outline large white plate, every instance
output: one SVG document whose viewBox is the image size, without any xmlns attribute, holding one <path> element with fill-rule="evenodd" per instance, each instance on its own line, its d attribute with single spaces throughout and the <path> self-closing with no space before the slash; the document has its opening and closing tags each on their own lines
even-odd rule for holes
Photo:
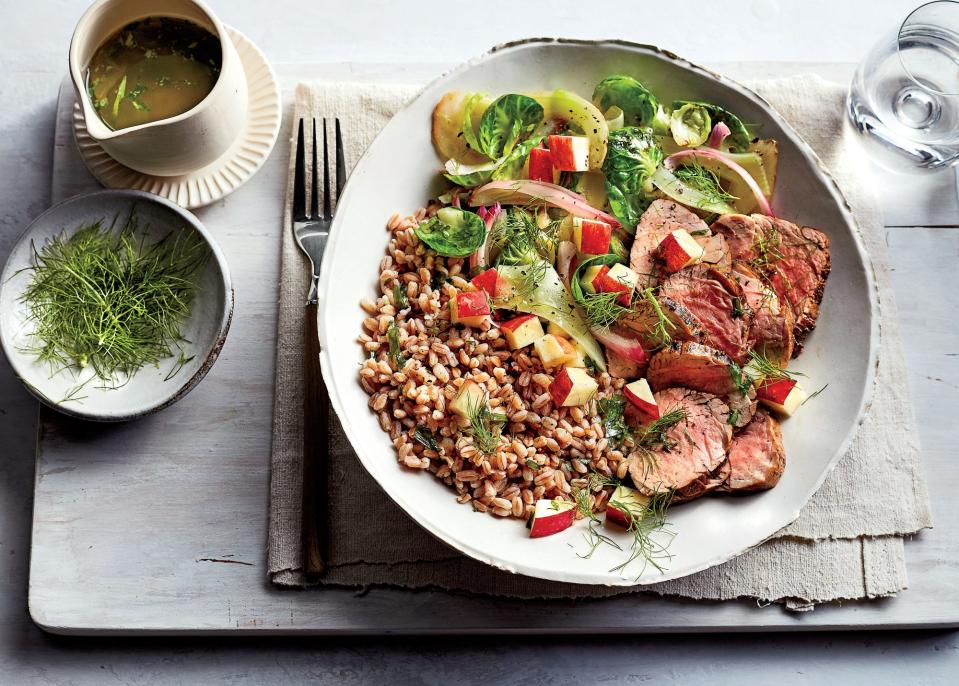
<svg viewBox="0 0 959 686">
<path fill-rule="evenodd" d="M 319 324 L 323 372 L 335 410 L 362 463 L 392 499 L 424 528 L 460 552 L 504 570 L 547 579 L 588 584 L 623 585 L 646 584 L 686 575 L 724 562 L 765 540 L 794 519 L 850 443 L 871 397 L 878 346 L 877 300 L 869 260 L 862 248 L 855 223 L 841 194 L 808 146 L 761 98 L 737 84 L 656 48 L 625 43 L 536 39 L 500 47 L 434 81 L 386 126 L 356 167 L 342 195 L 322 269 Z M 485 91 L 497 94 L 563 87 L 588 97 L 597 81 L 615 72 L 636 75 L 666 102 L 676 98 L 702 99 L 724 105 L 780 143 L 779 182 L 773 205 L 778 215 L 822 229 L 831 238 L 833 267 L 825 294 L 819 324 L 793 368 L 808 375 L 807 385 L 816 388 L 828 382 L 830 387 L 782 427 L 788 458 L 784 477 L 774 490 L 743 498 L 708 498 L 674 508 L 669 515 L 676 535 L 669 549 L 673 556 L 664 572 L 635 565 L 620 572 L 609 571 L 623 560 L 623 553 L 602 545 L 589 560 L 576 555 L 584 551 L 581 525 L 549 538 L 530 540 L 521 522 L 499 520 L 456 503 L 450 490 L 428 475 L 404 470 L 398 464 L 390 441 L 367 406 L 368 397 L 356 382 L 362 352 L 356 341 L 364 315 L 357 302 L 376 291 L 378 267 L 388 237 L 383 227 L 391 213 L 419 208 L 437 189 L 438 160 L 430 141 L 430 113 L 437 100 L 446 90 Z"/>
</svg>

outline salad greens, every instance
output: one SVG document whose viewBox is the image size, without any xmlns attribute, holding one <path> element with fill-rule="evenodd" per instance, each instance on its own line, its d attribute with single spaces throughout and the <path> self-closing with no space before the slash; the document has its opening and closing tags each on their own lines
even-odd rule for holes
<svg viewBox="0 0 959 686">
<path fill-rule="evenodd" d="M 485 111 L 480 121 L 477 141 L 477 150 L 492 159 L 498 159 L 510 153 L 517 144 L 529 137 L 543 121 L 544 113 L 542 105 L 529 96 L 517 94 L 507 94 L 496 99 Z"/>
<path fill-rule="evenodd" d="M 669 117 L 664 111 L 657 98 L 641 83 L 633 77 L 625 75 L 613 75 L 606 78 L 595 87 L 592 101 L 605 113 L 612 107 L 618 107 L 623 113 L 625 126 L 650 127 L 655 133 L 664 134 L 669 131 Z"/>
<path fill-rule="evenodd" d="M 434 217 L 420 224 L 415 230 L 416 236 L 439 254 L 448 257 L 467 257 L 474 253 L 484 242 L 486 235 L 486 226 L 482 218 L 472 212 L 453 207 L 446 207 L 439 210 Z"/>
<path fill-rule="evenodd" d="M 689 105 L 693 105 L 707 112 L 712 124 L 723 123 L 729 128 L 730 134 L 724 141 L 730 152 L 739 153 L 746 152 L 750 146 L 751 135 L 742 121 L 736 115 L 717 105 L 703 102 L 678 100 L 673 103 L 673 111 L 680 110 Z"/>
<path fill-rule="evenodd" d="M 626 227 L 635 227 L 641 215 L 653 198 L 653 186 L 650 179 L 663 160 L 663 152 L 656 143 L 654 136 L 646 130 L 636 127 L 625 127 L 611 133 L 609 139 L 609 149 L 603 169 L 606 177 L 606 189 L 610 206 L 613 214 Z"/>
<path fill-rule="evenodd" d="M 506 285 L 506 294 L 501 298 L 494 299 L 495 307 L 533 314 L 544 318 L 560 327 L 582 346 L 586 353 L 602 371 L 606 371 L 606 362 L 601 348 L 590 333 L 585 319 L 574 303 L 565 285 L 551 264 L 544 262 L 538 262 L 540 277 L 534 290 L 529 293 L 523 293 L 522 288 L 530 268 L 525 266 L 503 266 L 497 268 L 500 277 Z"/>
<path fill-rule="evenodd" d="M 712 130 L 712 122 L 708 108 L 696 103 L 687 103 L 673 111 L 670 120 L 670 130 L 676 143 L 681 146 L 698 146 L 706 142 Z"/>
</svg>

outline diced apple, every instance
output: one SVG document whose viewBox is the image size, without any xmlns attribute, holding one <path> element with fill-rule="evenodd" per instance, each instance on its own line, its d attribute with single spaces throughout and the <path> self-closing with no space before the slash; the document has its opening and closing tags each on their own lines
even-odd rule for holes
<svg viewBox="0 0 959 686">
<path fill-rule="evenodd" d="M 571 344 L 565 339 L 552 334 L 545 334 L 534 342 L 534 349 L 538 355 L 544 367 L 548 369 L 563 365 L 573 359 L 575 351 Z"/>
<path fill-rule="evenodd" d="M 618 286 L 613 286 L 613 283 L 622 285 L 627 287 L 627 291 L 624 291 L 624 295 L 620 296 L 617 301 L 624 306 L 628 307 L 630 303 L 632 295 L 640 279 L 640 275 L 635 271 L 623 264 L 617 263 L 610 268 L 604 280 L 604 284 L 608 280 L 614 282 L 610 284 L 610 291 L 621 290 Z"/>
<path fill-rule="evenodd" d="M 530 526 L 529 538 L 545 537 L 562 531 L 570 527 L 575 520 L 576 512 L 575 504 L 569 501 L 559 500 L 539 499 L 536 503 Z"/>
<path fill-rule="evenodd" d="M 458 416 L 467 419 L 471 416 L 471 412 L 487 402 L 486 393 L 484 389 L 478 384 L 471 380 L 467 380 L 460 389 L 455 398 L 450 402 L 449 407 L 452 412 Z"/>
<path fill-rule="evenodd" d="M 497 297 L 498 272 L 495 268 L 491 268 L 472 278 L 471 283 L 478 288 L 484 291 L 491 297 Z"/>
<path fill-rule="evenodd" d="M 511 349 L 515 350 L 528 346 L 544 336 L 543 328 L 537 315 L 525 314 L 513 318 L 501 324 L 500 327 Z"/>
<path fill-rule="evenodd" d="M 580 253 L 591 255 L 604 255 L 609 253 L 612 231 L 612 226 L 604 222 L 574 217 L 573 222 L 573 241 Z"/>
<path fill-rule="evenodd" d="M 585 350 L 580 344 L 576 343 L 574 347 L 575 352 L 573 357 L 570 361 L 566 363 L 566 367 L 586 369 L 586 359 L 588 355 Z"/>
<path fill-rule="evenodd" d="M 453 323 L 463 324 L 467 326 L 476 327 L 480 326 L 485 318 L 491 314 L 491 310 L 487 293 L 482 290 L 470 292 L 459 292 L 450 301 L 451 314 Z"/>
<path fill-rule="evenodd" d="M 757 398 L 765 405 L 777 412 L 787 417 L 792 416 L 795 412 L 807 399 L 806 393 L 798 386 L 796 381 L 792 379 L 775 379 L 762 382 L 757 390 Z"/>
<path fill-rule="evenodd" d="M 528 175 L 530 180 L 540 181 L 550 183 L 557 183 L 559 174 L 558 170 L 554 168 L 551 151 L 543 148 L 533 148 L 530 152 L 528 160 Z"/>
<path fill-rule="evenodd" d="M 622 294 L 616 299 L 619 304 L 628 307 L 630 303 L 632 292 L 639 278 L 638 274 L 624 265 L 617 264 L 612 268 L 607 265 L 593 265 L 585 270 L 580 282 L 583 289 L 590 293 L 600 293 L 617 292 Z M 621 267 L 614 273 L 619 274 L 621 278 L 613 278 L 615 267 Z"/>
<path fill-rule="evenodd" d="M 566 331 L 562 328 L 550 320 L 547 324 L 546 333 L 552 334 L 566 339 L 571 339 L 571 335 Z"/>
<path fill-rule="evenodd" d="M 640 379 L 624 386 L 623 391 L 626 398 L 644 415 L 654 420 L 660 418 L 660 410 L 646 379 Z"/>
<path fill-rule="evenodd" d="M 650 498 L 627 486 L 619 485 L 615 489 L 608 502 L 606 512 L 606 522 L 625 527 L 629 526 L 634 517 L 642 517 L 643 511 L 648 505 Z"/>
<path fill-rule="evenodd" d="M 660 243 L 658 248 L 660 256 L 663 261 L 668 272 L 672 273 L 701 261 L 705 253 L 705 249 L 684 229 L 677 229 L 665 237 Z"/>
<path fill-rule="evenodd" d="M 559 406 L 581 406 L 594 397 L 598 389 L 598 383 L 583 368 L 569 367 L 563 367 L 555 376 L 549 388 L 554 405 Z"/>
<path fill-rule="evenodd" d="M 549 140 L 549 147 L 553 165 L 557 170 L 574 172 L 587 171 L 589 167 L 589 152 L 590 146 L 588 137 L 582 136 L 550 135 Z"/>
</svg>

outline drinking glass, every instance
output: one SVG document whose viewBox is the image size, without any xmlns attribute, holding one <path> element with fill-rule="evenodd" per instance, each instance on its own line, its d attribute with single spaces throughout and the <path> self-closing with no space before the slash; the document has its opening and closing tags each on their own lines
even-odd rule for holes
<svg viewBox="0 0 959 686">
<path fill-rule="evenodd" d="M 876 44 L 858 68 L 851 85 L 847 101 L 848 116 L 858 131 L 878 149 L 885 149 L 885 161 L 899 168 L 905 162 L 919 168 L 936 169 L 956 164 L 959 160 L 959 1 L 939 0 L 920 6 L 908 15 L 899 28 L 891 32 Z"/>
</svg>

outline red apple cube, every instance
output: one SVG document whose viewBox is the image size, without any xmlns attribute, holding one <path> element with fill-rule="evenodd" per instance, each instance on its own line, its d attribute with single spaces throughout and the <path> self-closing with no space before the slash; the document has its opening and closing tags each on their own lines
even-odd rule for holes
<svg viewBox="0 0 959 686">
<path fill-rule="evenodd" d="M 628 527 L 634 518 L 641 518 L 645 509 L 648 505 L 650 498 L 627 486 L 619 485 L 615 489 L 608 502 L 605 519 L 607 523 L 612 523 L 624 527 Z"/>
<path fill-rule="evenodd" d="M 548 369 L 563 365 L 572 360 L 575 355 L 575 350 L 569 341 L 561 337 L 551 334 L 546 334 L 534 341 L 534 350 L 539 357 L 544 367 Z"/>
<path fill-rule="evenodd" d="M 554 168 L 553 164 L 551 151 L 544 148 L 533 148 L 530 152 L 528 160 L 528 178 L 532 180 L 550 183 L 557 183 L 559 174 L 558 170 Z"/>
<path fill-rule="evenodd" d="M 614 265 L 613 269 L 606 265 L 594 265 L 586 269 L 581 280 L 581 285 L 587 292 L 596 293 L 618 292 L 622 294 L 617 300 L 622 306 L 629 307 L 633 289 L 638 279 L 638 274 L 623 265 Z M 620 267 L 627 272 L 636 275 L 631 285 L 625 278 L 621 280 L 613 276 L 615 267 Z"/>
<path fill-rule="evenodd" d="M 537 316 L 530 314 L 523 314 L 500 324 L 500 328 L 512 350 L 516 350 L 528 346 L 544 336 L 542 324 Z"/>
<path fill-rule="evenodd" d="M 471 380 L 467 380 L 462 386 L 453 400 L 449 404 L 450 411 L 464 419 L 468 419 L 475 410 L 488 402 L 486 390 L 482 386 Z"/>
<path fill-rule="evenodd" d="M 758 400 L 775 411 L 787 417 L 792 416 L 795 412 L 807 399 L 806 393 L 799 387 L 794 379 L 786 378 L 782 379 L 772 379 L 762 382 L 757 389 L 757 396 Z"/>
<path fill-rule="evenodd" d="M 574 172 L 585 171 L 589 170 L 589 154 L 590 148 L 589 139 L 584 136 L 551 135 L 548 140 L 553 165 L 557 170 Z"/>
<path fill-rule="evenodd" d="M 598 384 L 585 369 L 576 367 L 563 367 L 556 375 L 549 388 L 552 400 L 555 406 L 579 406 L 583 405 L 595 396 L 598 389 Z"/>
<path fill-rule="evenodd" d="M 660 257 L 664 263 L 667 272 L 672 273 L 701 261 L 706 250 L 684 229 L 677 229 L 665 237 L 660 243 L 658 248 Z"/>
<path fill-rule="evenodd" d="M 496 297 L 497 293 L 498 274 L 496 268 L 490 268 L 473 278 L 470 282 L 476 287 L 486 292 L 491 297 Z"/>
<path fill-rule="evenodd" d="M 482 290 L 470 292 L 459 292 L 450 301 L 451 314 L 453 323 L 463 324 L 467 326 L 476 327 L 480 326 L 485 318 L 491 314 L 491 310 L 487 293 Z"/>
<path fill-rule="evenodd" d="M 541 499 L 536 502 L 533 516 L 530 525 L 529 536 L 533 538 L 549 536 L 569 528 L 575 520 L 576 512 L 575 503 L 563 500 L 557 500 Z"/>
<path fill-rule="evenodd" d="M 612 226 L 604 222 L 574 217 L 573 222 L 573 241 L 580 253 L 591 255 L 604 255 L 609 253 L 612 230 Z"/>
<path fill-rule="evenodd" d="M 640 379 L 626 385 L 623 389 L 624 395 L 644 416 L 652 420 L 660 418 L 660 410 L 646 379 Z"/>
</svg>

